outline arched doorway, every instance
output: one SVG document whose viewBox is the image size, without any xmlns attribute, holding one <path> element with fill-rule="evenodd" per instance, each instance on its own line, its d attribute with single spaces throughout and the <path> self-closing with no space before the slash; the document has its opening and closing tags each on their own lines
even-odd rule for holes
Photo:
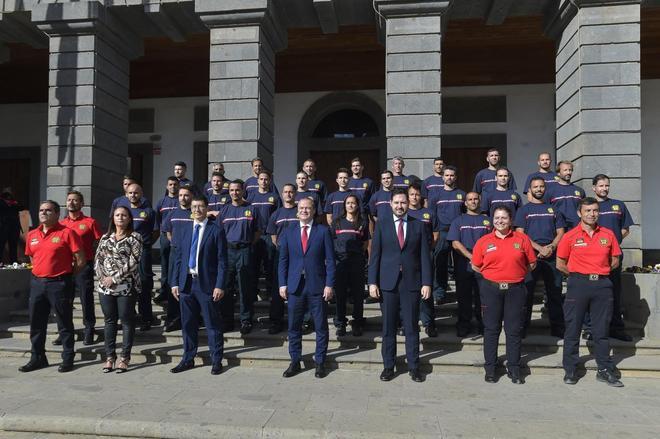
<svg viewBox="0 0 660 439">
<path fill-rule="evenodd" d="M 379 172 L 386 162 L 385 114 L 382 108 L 374 101 L 361 93 L 335 93 L 323 97 L 317 101 L 307 110 L 300 124 L 298 138 L 298 167 L 300 167 L 306 158 L 311 157 L 316 161 L 318 169 L 317 177 L 326 182 L 329 191 L 336 190 L 335 182 L 337 168 L 350 166 L 350 160 L 354 157 L 359 156 L 366 168 L 365 174 L 378 182 Z"/>
</svg>

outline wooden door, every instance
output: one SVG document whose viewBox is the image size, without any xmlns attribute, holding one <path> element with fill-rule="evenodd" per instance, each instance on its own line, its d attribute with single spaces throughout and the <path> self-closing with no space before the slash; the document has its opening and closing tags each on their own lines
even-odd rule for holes
<svg viewBox="0 0 660 439">
<path fill-rule="evenodd" d="M 337 169 L 344 167 L 349 170 L 349 176 L 351 173 L 350 169 L 351 161 L 354 157 L 359 157 L 365 167 L 364 175 L 372 179 L 377 185 L 379 182 L 379 175 L 380 151 L 376 149 L 368 150 L 347 150 L 333 151 L 329 150 L 317 151 L 310 151 L 310 155 L 317 165 L 317 178 L 322 180 L 327 186 L 328 194 L 337 190 L 336 179 Z"/>
<path fill-rule="evenodd" d="M 486 162 L 485 158 L 489 147 L 482 148 L 443 148 L 441 154 L 445 164 L 456 166 L 458 169 L 457 187 L 467 192 L 472 190 L 475 177 L 478 171 L 486 167 Z"/>
</svg>

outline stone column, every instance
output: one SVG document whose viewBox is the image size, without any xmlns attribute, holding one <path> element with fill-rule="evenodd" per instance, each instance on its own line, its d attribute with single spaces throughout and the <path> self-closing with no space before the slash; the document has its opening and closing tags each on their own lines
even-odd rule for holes
<svg viewBox="0 0 660 439">
<path fill-rule="evenodd" d="M 286 30 L 280 25 L 274 8 L 270 1 L 258 0 L 247 2 L 219 2 L 212 0 L 195 0 L 195 10 L 210 29 L 209 137 L 209 162 L 224 162 L 226 173 L 232 178 L 246 178 L 252 175 L 250 164 L 251 159 L 257 156 L 262 158 L 266 167 L 273 170 L 275 69 L 275 52 L 286 47 Z"/>
<path fill-rule="evenodd" d="M 440 155 L 441 147 L 441 50 L 442 16 L 450 1 L 422 1 L 376 0 L 375 4 L 379 15 L 382 34 L 385 40 L 386 52 L 386 79 L 387 155 L 389 164 L 392 158 L 400 155 L 406 159 L 405 173 L 424 178 L 432 173 L 433 158 Z"/>
<path fill-rule="evenodd" d="M 40 4 L 32 11 L 32 19 L 50 38 L 49 75 L 47 170 L 47 197 L 61 203 L 65 202 L 67 190 L 76 189 L 84 194 L 87 213 L 101 220 L 106 220 L 112 199 L 120 194 L 122 177 L 127 167 L 127 137 L 129 85 L 129 60 L 140 53 L 140 42 L 114 20 L 106 8 L 99 2 L 82 2 L 78 3 Z"/>
<path fill-rule="evenodd" d="M 592 177 L 601 172 L 611 177 L 611 197 L 625 201 L 637 224 L 632 227 L 630 236 L 624 240 L 625 265 L 642 265 L 641 222 L 641 145 L 640 0 L 610 1 L 564 0 L 547 31 L 557 38 L 556 73 L 556 144 L 557 160 L 571 160 L 575 166 L 573 180 L 586 190 L 587 194 L 592 194 Z"/>
</svg>

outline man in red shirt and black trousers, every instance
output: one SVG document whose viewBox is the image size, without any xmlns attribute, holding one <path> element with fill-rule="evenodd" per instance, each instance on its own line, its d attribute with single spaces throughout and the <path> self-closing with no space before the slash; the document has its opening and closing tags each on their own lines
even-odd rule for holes
<svg viewBox="0 0 660 439">
<path fill-rule="evenodd" d="M 31 352 L 31 360 L 19 369 L 23 373 L 47 367 L 48 363 L 45 353 L 45 343 L 49 316 L 52 307 L 55 312 L 63 346 L 62 363 L 58 369 L 59 373 L 73 371 L 74 349 L 74 331 L 72 315 L 72 304 L 74 292 L 73 275 L 80 271 L 86 263 L 81 241 L 77 234 L 59 223 L 60 206 L 56 201 L 48 200 L 41 203 L 39 209 L 39 226 L 27 234 L 25 255 L 29 256 L 33 265 L 29 301 Z"/>
<path fill-rule="evenodd" d="M 609 354 L 609 326 L 612 315 L 613 299 L 613 284 L 609 278 L 610 272 L 618 267 L 622 252 L 614 233 L 598 224 L 599 204 L 595 198 L 585 197 L 578 204 L 579 224 L 563 236 L 557 248 L 557 269 L 568 276 L 566 297 L 564 303 L 564 315 L 566 328 L 564 340 L 563 365 L 565 372 L 564 383 L 573 385 L 578 381 L 576 370 L 579 360 L 579 338 L 584 316 L 587 311 L 591 313 L 593 339 L 598 370 L 596 377 L 598 381 L 605 382 L 612 387 L 622 387 Z"/>
<path fill-rule="evenodd" d="M 94 260 L 95 254 L 94 245 L 103 234 L 96 220 L 83 214 L 84 199 L 82 194 L 78 191 L 70 191 L 67 195 L 66 205 L 67 209 L 67 216 L 59 223 L 75 232 L 81 240 L 86 262 L 82 269 L 75 275 L 74 284 L 80 296 L 83 314 L 83 319 L 85 327 L 83 341 L 83 345 L 91 345 L 94 341 L 94 330 L 96 322 L 94 299 Z M 53 344 L 61 344 L 61 338 L 59 337 Z"/>
</svg>

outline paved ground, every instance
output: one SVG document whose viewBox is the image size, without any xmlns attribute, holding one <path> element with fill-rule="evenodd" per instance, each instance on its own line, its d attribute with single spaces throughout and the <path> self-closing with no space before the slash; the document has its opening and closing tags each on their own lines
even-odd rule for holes
<svg viewBox="0 0 660 439">
<path fill-rule="evenodd" d="M 1 438 L 61 438 L 63 433 L 112 436 L 189 438 L 208 437 L 395 437 L 492 438 L 566 437 L 595 438 L 616 437 L 657 438 L 660 434 L 660 379 L 626 378 L 624 388 L 616 390 L 596 381 L 592 371 L 575 386 L 565 386 L 558 375 L 531 375 L 524 386 L 513 385 L 505 376 L 495 385 L 485 385 L 480 374 L 432 374 L 421 384 L 413 383 L 405 373 L 389 383 L 380 383 L 377 373 L 355 370 L 334 370 L 323 380 L 315 379 L 311 370 L 287 380 L 282 379 L 280 369 L 236 367 L 227 369 L 219 376 L 210 376 L 210 367 L 201 367 L 176 376 L 169 373 L 169 365 L 139 365 L 124 375 L 101 373 L 100 363 L 82 363 L 74 373 L 59 374 L 54 367 L 27 374 L 18 373 L 16 368 L 26 361 L 19 358 L 0 358 L 0 430 L 35 431 L 39 433 L 0 432 Z"/>
</svg>

